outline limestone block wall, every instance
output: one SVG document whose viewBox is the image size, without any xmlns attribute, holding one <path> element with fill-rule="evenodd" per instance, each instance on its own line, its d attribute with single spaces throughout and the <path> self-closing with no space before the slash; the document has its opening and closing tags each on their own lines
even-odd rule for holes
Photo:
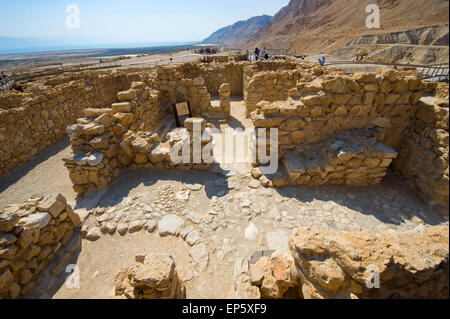
<svg viewBox="0 0 450 319">
<path fill-rule="evenodd" d="M 426 200 L 430 200 L 436 212 L 443 214 L 448 214 L 449 188 L 449 167 L 448 163 L 449 149 L 449 107 L 448 100 L 433 100 L 428 103 L 423 101 L 417 106 L 414 118 L 411 124 L 404 133 L 404 138 L 400 149 L 398 158 L 394 163 L 394 169 L 396 173 L 406 177 L 411 186 L 419 191 Z"/>
<path fill-rule="evenodd" d="M 211 62 L 213 63 L 208 63 L 186 64 L 181 67 L 183 76 L 189 78 L 203 77 L 205 80 L 205 85 L 209 93 L 215 95 L 219 93 L 220 86 L 224 83 L 229 83 L 230 85 L 231 95 L 238 96 L 243 94 L 243 73 L 244 67 L 250 64 L 249 62 L 233 62 L 217 63 Z"/>
<path fill-rule="evenodd" d="M 300 64 L 289 61 L 263 62 L 261 61 L 253 64 L 249 65 L 244 68 L 244 98 L 247 108 L 247 114 L 254 110 L 258 102 L 265 101 L 272 102 L 285 100 L 292 94 L 291 90 L 296 88 L 299 80 L 311 81 L 325 72 L 330 72 L 330 69 L 319 67 L 312 63 L 304 63 Z"/>
<path fill-rule="evenodd" d="M 73 153 L 69 157 L 64 159 L 66 167 L 70 170 L 69 176 L 74 184 L 74 188 L 77 193 L 83 193 L 87 190 L 101 188 L 109 184 L 115 176 L 119 175 L 121 167 L 130 165 L 133 161 L 140 165 L 148 162 L 148 155 L 153 145 L 159 141 L 159 137 L 151 132 L 158 128 L 166 115 L 166 107 L 161 101 L 162 92 L 149 88 L 145 82 L 133 82 L 129 90 L 117 93 L 117 102 L 106 108 L 85 110 L 86 116 L 77 120 L 77 124 L 69 125 L 67 129 Z"/>
<path fill-rule="evenodd" d="M 32 290 L 34 281 L 39 274 L 61 250 L 70 255 L 77 247 L 76 243 L 71 240 L 76 228 L 82 223 L 80 219 L 61 194 L 45 196 L 36 196 L 22 203 L 11 205 L 0 211 L 0 298 L 13 299 L 26 295 Z M 62 266 L 57 263 L 51 271 L 56 272 Z"/>
<path fill-rule="evenodd" d="M 200 77 L 192 78 L 186 78 L 181 71 L 181 67 L 158 67 L 158 68 L 151 84 L 157 89 L 161 91 L 161 103 L 171 107 L 171 104 L 175 102 L 187 100 L 190 102 L 191 108 L 194 115 L 199 115 L 206 111 L 210 107 L 211 96 L 206 87 L 204 78 Z"/>
<path fill-rule="evenodd" d="M 335 135 L 331 138 L 313 145 L 304 145 L 297 147 L 295 151 L 291 151 L 284 155 L 283 162 L 289 176 L 289 181 L 291 185 L 307 185 L 311 186 L 332 185 L 347 185 L 362 186 L 379 184 L 386 175 L 388 168 L 398 153 L 388 146 L 377 142 L 374 133 L 369 130 L 355 130 L 353 131 Z"/>
<path fill-rule="evenodd" d="M 279 129 L 279 141 L 280 155 L 284 154 L 287 150 L 295 148 L 296 145 L 313 144 L 339 133 L 356 129 L 375 129 L 377 133 L 377 140 L 398 151 L 404 131 L 414 113 L 414 106 L 422 96 L 421 81 L 414 77 L 405 77 L 394 71 L 383 70 L 378 74 L 356 73 L 352 76 L 341 74 L 326 74 L 309 81 L 312 75 L 308 73 L 296 84 L 297 88 L 290 91 L 291 98 L 286 101 L 269 102 L 265 101 L 257 103 L 256 109 L 250 112 L 250 117 L 256 127 L 275 127 Z M 263 74 L 270 77 L 271 72 Z"/>
<path fill-rule="evenodd" d="M 204 78 L 186 79 L 180 78 L 178 73 L 174 73 L 174 68 L 159 68 L 157 74 L 151 74 L 146 80 L 132 83 L 130 89 L 117 93 L 117 102 L 106 108 L 90 108 L 83 110 L 86 116 L 78 119 L 77 124 L 69 125 L 67 129 L 73 153 L 64 160 L 76 193 L 82 194 L 87 191 L 105 187 L 111 183 L 114 178 L 118 176 L 123 168 L 145 168 L 173 166 L 170 160 L 170 143 L 160 140 L 159 134 L 154 133 L 169 114 L 173 120 L 173 111 L 170 102 L 176 100 L 177 94 L 181 94 L 180 99 L 189 99 L 194 114 L 201 113 L 203 105 L 209 105 L 209 94 L 204 86 Z M 205 99 L 207 104 L 197 103 Z M 154 78 L 160 75 L 162 79 Z"/>
<path fill-rule="evenodd" d="M 47 78 L 24 85 L 24 93 L 12 91 L 0 92 L 0 176 L 4 175 L 32 158 L 37 154 L 61 139 L 66 135 L 65 130 L 68 125 L 74 123 L 76 119 L 82 116 L 83 109 L 91 107 L 97 107 L 110 104 L 115 100 L 116 93 L 129 87 L 132 81 L 139 79 L 139 75 L 120 72 L 116 73 L 101 73 L 89 71 L 80 73 Z"/>
</svg>

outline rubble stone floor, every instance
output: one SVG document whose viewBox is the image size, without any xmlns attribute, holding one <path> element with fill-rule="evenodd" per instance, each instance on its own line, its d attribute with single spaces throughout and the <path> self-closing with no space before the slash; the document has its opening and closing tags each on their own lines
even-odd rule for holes
<svg viewBox="0 0 450 319">
<path fill-rule="evenodd" d="M 30 298 L 106 298 L 114 296 L 114 280 L 120 269 L 132 265 L 138 253 L 159 252 L 172 253 L 178 270 L 185 281 L 188 298 L 234 298 L 233 285 L 235 277 L 239 276 L 240 258 L 246 258 L 261 250 L 288 250 L 288 238 L 292 229 L 299 226 L 312 226 L 340 232 L 362 230 L 381 232 L 392 230 L 422 232 L 425 228 L 443 223 L 448 224 L 448 217 L 435 214 L 406 184 L 402 178 L 390 173 L 380 185 L 367 187 L 330 186 L 316 187 L 291 187 L 279 189 L 263 188 L 252 179 L 249 165 L 239 165 L 228 172 L 155 170 L 133 171 L 124 174 L 106 190 L 91 195 L 83 202 L 90 201 L 94 208 L 82 227 L 88 232 L 108 222 L 111 228 L 125 223 L 129 230 L 123 236 L 116 231 L 112 234 L 104 234 L 96 241 L 82 239 L 80 248 L 66 264 L 77 264 L 80 272 L 80 288 L 71 290 L 65 283 L 67 275 L 63 270 L 54 276 L 44 269 Z M 0 199 L 1 203 L 24 199 L 44 188 L 61 192 L 66 196 L 66 186 L 71 184 L 67 176 L 63 175 L 53 183 L 45 174 L 56 174 L 64 165 L 56 161 L 61 154 L 56 153 L 31 168 L 32 176 L 41 175 L 41 182 L 50 185 L 40 188 L 35 178 L 26 174 L 18 175 L 2 188 Z M 176 234 L 163 237 L 159 234 L 162 219 Z M 77 203 L 78 210 L 90 211 L 85 206 Z M 58 152 L 67 152 L 63 145 Z"/>
</svg>

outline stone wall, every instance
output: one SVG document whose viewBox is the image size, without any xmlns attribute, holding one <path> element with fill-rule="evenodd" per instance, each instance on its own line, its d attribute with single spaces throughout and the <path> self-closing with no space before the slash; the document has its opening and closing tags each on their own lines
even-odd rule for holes
<svg viewBox="0 0 450 319">
<path fill-rule="evenodd" d="M 205 85 L 209 93 L 215 95 L 219 94 L 220 86 L 224 83 L 230 83 L 231 95 L 237 96 L 243 95 L 243 72 L 245 66 L 250 64 L 247 62 L 235 62 L 217 63 L 213 62 L 211 63 L 202 63 L 192 64 L 188 63 L 181 66 L 181 71 L 184 77 L 189 78 L 203 77 L 205 80 Z"/>
<path fill-rule="evenodd" d="M 133 80 L 139 79 L 138 74 L 116 73 L 105 73 L 89 71 L 85 72 L 41 79 L 41 80 L 24 85 L 24 93 L 14 91 L 0 92 L 0 176 L 4 175 L 32 158 L 64 137 L 67 125 L 74 123 L 76 119 L 82 116 L 83 109 L 90 107 L 99 107 L 113 103 L 117 92 L 128 88 Z"/>
<path fill-rule="evenodd" d="M 392 70 L 382 70 L 379 74 L 357 73 L 352 76 L 336 73 L 316 77 L 307 72 L 296 85 L 296 89 L 290 89 L 291 100 L 272 103 L 265 101 L 257 103 L 255 110 L 249 112 L 255 127 L 277 127 L 279 131 L 279 143 L 282 154 L 287 150 L 303 144 L 313 144 L 339 133 L 355 129 L 376 129 L 379 141 L 397 150 L 402 140 L 402 132 L 409 125 L 409 120 L 414 113 L 414 104 L 418 102 L 422 95 L 421 89 L 421 81 L 414 77 L 405 77 Z M 271 76 L 271 72 L 263 75 Z"/>
<path fill-rule="evenodd" d="M 411 124 L 404 133 L 404 138 L 400 148 L 399 155 L 394 164 L 394 169 L 396 173 L 406 177 L 411 186 L 415 189 L 427 200 L 431 201 L 435 211 L 438 213 L 448 215 L 449 207 L 449 160 L 449 107 L 448 100 L 426 99 L 427 102 L 422 102 L 417 106 L 415 115 Z"/>
<path fill-rule="evenodd" d="M 307 185 L 311 186 L 330 185 L 346 185 L 363 186 L 379 184 L 386 175 L 388 168 L 397 154 L 392 148 L 378 142 L 371 130 L 355 130 L 345 133 L 336 135 L 329 139 L 313 145 L 306 145 L 300 146 L 294 151 L 288 152 L 283 158 L 283 163 L 289 177 L 289 185 Z"/>
<path fill-rule="evenodd" d="M 301 293 L 305 299 L 340 298 L 364 299 L 409 298 L 448 298 L 449 289 L 448 266 L 449 232 L 448 226 L 430 227 L 422 232 L 390 232 L 377 235 L 366 232 L 345 233 L 338 235 L 319 229 L 309 229 L 303 228 L 297 229 L 289 241 L 290 249 L 298 270 Z M 380 284 L 379 288 L 371 288 L 367 286 L 367 282 L 375 284 L 371 276 L 375 270 L 379 272 Z"/>
<path fill-rule="evenodd" d="M 99 109 L 85 109 L 85 117 L 77 119 L 77 124 L 70 125 L 67 129 L 73 153 L 64 160 L 76 193 L 81 194 L 87 191 L 105 187 L 111 183 L 114 178 L 118 176 L 123 168 L 131 168 L 174 167 L 170 160 L 170 149 L 176 141 L 162 141 L 156 131 L 167 116 L 173 117 L 172 102 L 184 100 L 189 100 L 193 114 L 205 113 L 210 105 L 210 96 L 201 77 L 193 79 L 182 78 L 181 73 L 174 73 L 175 68 L 165 67 L 160 67 L 143 82 L 133 82 L 130 89 L 117 94 L 118 103 L 113 103 L 111 107 Z M 181 134 L 180 139 L 190 138 L 189 134 Z M 201 168 L 202 164 L 196 167 Z"/>
<path fill-rule="evenodd" d="M 32 290 L 34 281 L 39 274 L 43 270 L 62 248 L 70 254 L 76 246 L 71 240 L 74 231 L 82 222 L 61 194 L 43 197 L 36 196 L 23 203 L 8 206 L 0 212 L 0 298 L 13 299 L 26 295 Z M 52 271 L 58 271 L 55 267 Z"/>
</svg>

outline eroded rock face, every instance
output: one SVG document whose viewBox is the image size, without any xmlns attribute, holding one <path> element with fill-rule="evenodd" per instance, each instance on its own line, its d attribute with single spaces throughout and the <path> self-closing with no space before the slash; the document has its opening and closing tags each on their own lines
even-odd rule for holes
<svg viewBox="0 0 450 319">
<path fill-rule="evenodd" d="M 125 297 L 128 299 L 181 299 L 185 298 L 185 290 L 183 281 L 177 272 L 173 258 L 167 254 L 153 254 L 139 255 L 136 259 L 138 262 L 130 268 L 122 269 L 116 279 L 116 295 Z"/>
<path fill-rule="evenodd" d="M 292 255 L 299 271 L 299 280 L 303 296 L 308 299 L 315 298 L 448 298 L 448 264 L 449 230 L 448 226 L 440 226 L 427 229 L 423 234 L 415 232 L 389 232 L 379 235 L 366 232 L 345 233 L 337 235 L 321 229 L 303 228 L 297 229 L 289 242 Z M 379 288 L 368 288 L 376 284 L 376 276 L 373 271 L 379 271 Z"/>
</svg>

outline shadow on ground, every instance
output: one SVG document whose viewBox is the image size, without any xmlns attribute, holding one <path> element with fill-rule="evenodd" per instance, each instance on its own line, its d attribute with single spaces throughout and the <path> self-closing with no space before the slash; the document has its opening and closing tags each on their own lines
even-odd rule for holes
<svg viewBox="0 0 450 319">
<path fill-rule="evenodd" d="M 408 187 L 404 178 L 400 177 L 389 171 L 389 173 L 380 185 L 363 187 L 336 185 L 331 185 L 312 187 L 301 186 L 280 188 L 275 188 L 276 192 L 281 196 L 288 198 L 292 198 L 304 203 L 309 203 L 315 200 L 334 202 L 365 215 L 370 215 L 382 222 L 386 224 L 400 225 L 406 220 L 410 220 L 416 217 L 421 219 L 425 224 L 433 226 L 438 225 L 443 222 L 443 217 L 435 213 L 419 195 Z M 378 205 L 373 205 L 376 200 Z"/>
</svg>

